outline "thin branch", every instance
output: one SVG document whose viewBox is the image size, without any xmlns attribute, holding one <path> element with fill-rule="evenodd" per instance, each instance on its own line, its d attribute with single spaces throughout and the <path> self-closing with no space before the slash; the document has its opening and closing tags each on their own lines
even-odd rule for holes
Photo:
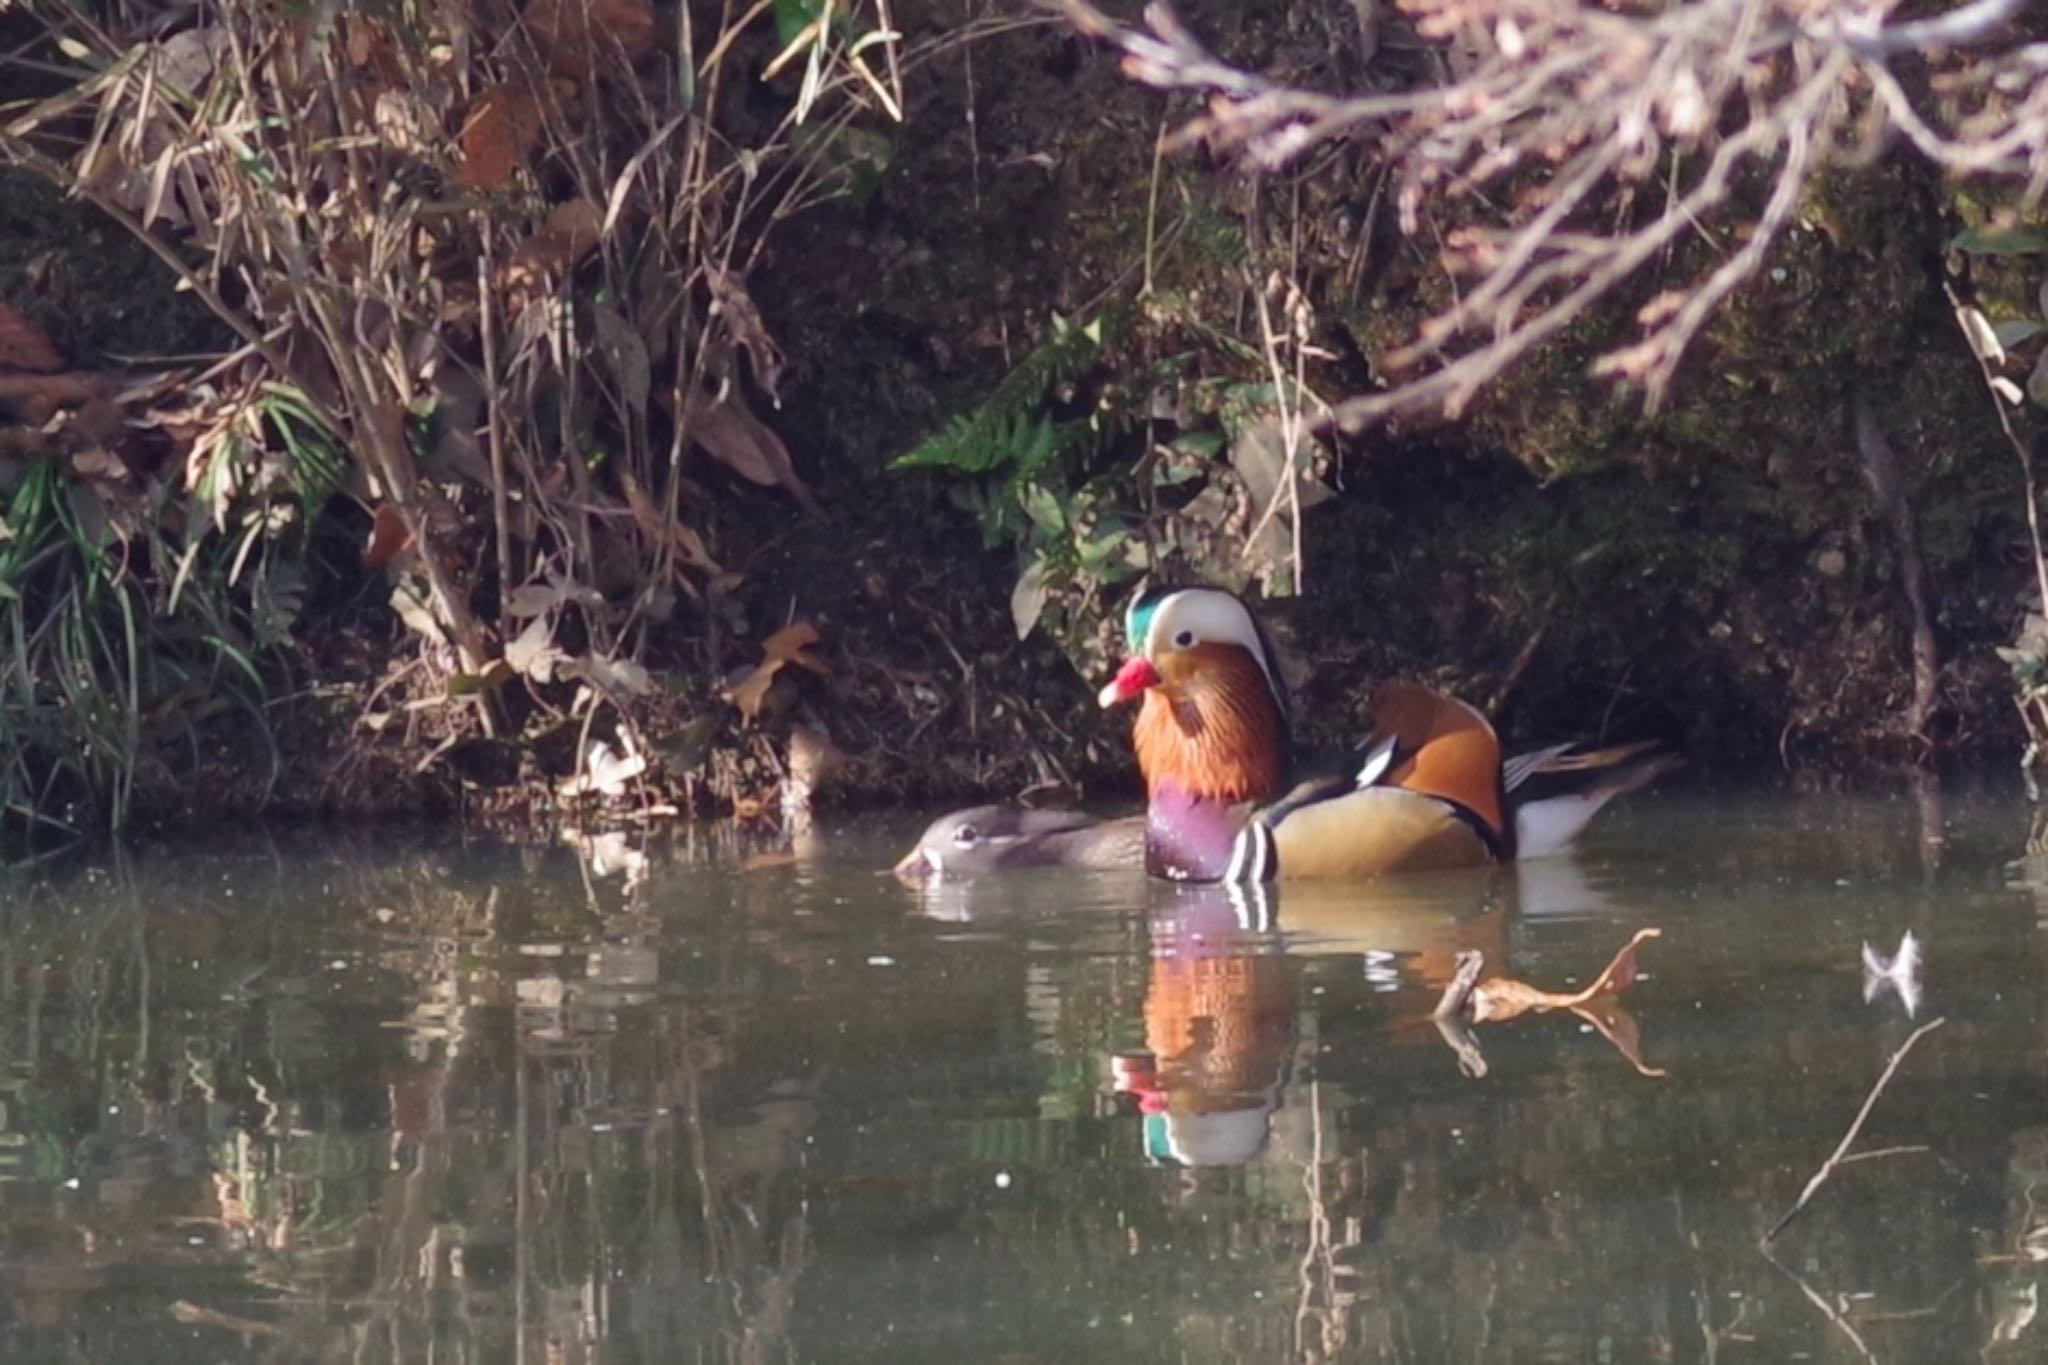
<svg viewBox="0 0 2048 1365">
<path fill-rule="evenodd" d="M 1767 1247 L 1802 1210 L 1836 1167 L 1842 1163 L 1877 1101 L 1901 1063 L 1921 1038 L 1945 1023 L 1945 1018 L 1937 1018 L 1917 1028 L 1894 1053 L 1834 1151 L 1811 1178 L 1795 1203 L 1778 1221 L 1764 1237 L 1761 1245 Z"/>
</svg>

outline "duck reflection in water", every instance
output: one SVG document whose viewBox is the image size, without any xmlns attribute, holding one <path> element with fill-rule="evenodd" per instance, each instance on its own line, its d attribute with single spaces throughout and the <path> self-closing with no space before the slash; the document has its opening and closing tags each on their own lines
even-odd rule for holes
<svg viewBox="0 0 2048 1365">
<path fill-rule="evenodd" d="M 1211 885 L 1179 889 L 1153 912 L 1150 974 L 1144 1008 L 1146 1050 L 1118 1055 L 1112 1061 L 1113 1089 L 1135 1098 L 1142 1118 L 1146 1153 L 1152 1161 L 1195 1167 L 1242 1165 L 1265 1147 L 1271 1115 L 1279 1108 L 1295 1030 L 1295 1002 L 1290 968 L 1277 939 L 1265 930 L 1271 907 L 1264 887 L 1233 888 Z"/>
<path fill-rule="evenodd" d="M 1112 1059 L 1112 1088 L 1137 1100 L 1148 1159 L 1191 1167 L 1242 1166 L 1263 1152 L 1284 1101 L 1298 1032 L 1295 980 L 1309 956 L 1397 956 L 1428 986 L 1440 988 L 1452 977 L 1462 951 L 1505 951 L 1506 904 L 1492 875 L 1457 873 L 1346 886 L 1300 884 L 1285 888 L 1196 885 L 1155 889 L 1151 928 L 1152 952 L 1144 1012 L 1146 1048 Z"/>
</svg>

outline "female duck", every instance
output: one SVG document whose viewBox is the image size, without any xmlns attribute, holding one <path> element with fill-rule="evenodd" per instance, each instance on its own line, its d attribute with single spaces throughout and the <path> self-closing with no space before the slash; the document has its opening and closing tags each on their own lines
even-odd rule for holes
<svg viewBox="0 0 2048 1365">
<path fill-rule="evenodd" d="M 1145 861 L 1151 875 L 1183 880 L 1260 881 L 1283 878 L 1356 878 L 1539 856 L 1564 848 L 1609 798 L 1647 783 L 1676 762 L 1640 744 L 1582 753 L 1566 743 L 1504 761 L 1497 737 L 1485 718 L 1466 704 L 1415 685 L 1383 686 L 1372 700 L 1372 732 L 1351 760 L 1325 773 L 1291 774 L 1288 705 L 1265 638 L 1241 600 L 1217 588 L 1151 589 L 1134 601 L 1125 618 L 1131 656 L 1099 696 L 1105 707 L 1141 698 L 1133 737 L 1148 796 Z"/>
</svg>

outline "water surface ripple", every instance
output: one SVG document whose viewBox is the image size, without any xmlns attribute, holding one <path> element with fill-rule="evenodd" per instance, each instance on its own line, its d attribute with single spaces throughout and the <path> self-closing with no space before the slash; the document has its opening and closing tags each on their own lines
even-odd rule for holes
<svg viewBox="0 0 2048 1365">
<path fill-rule="evenodd" d="M 1034 873 L 918 891 L 878 875 L 930 813 L 831 824 L 794 841 L 718 827 L 523 849 L 393 833 L 258 836 L 81 858 L 0 879 L 0 1359 L 262 1361 L 1984 1360 L 2048 1358 L 2035 1306 L 2048 1248 L 2048 863 L 2028 859 L 2029 814 L 2018 798 L 1714 796 L 1655 793 L 1606 818 L 1576 855 L 1491 874 L 1234 895 L 1104 874 Z M 1642 975 L 1618 1001 L 1459 1028 L 1429 1017 L 1462 952 L 1535 987 L 1575 991 L 1643 926 Z M 1947 1020 L 1905 1058 L 1844 1161 L 1768 1249 L 1759 1244 L 1838 1143 L 1896 1048 L 1932 1017 Z M 1860 946 L 1891 950 L 1909 928 L 1926 947 L 1916 1015 L 1891 991 L 1866 1002 Z"/>
</svg>

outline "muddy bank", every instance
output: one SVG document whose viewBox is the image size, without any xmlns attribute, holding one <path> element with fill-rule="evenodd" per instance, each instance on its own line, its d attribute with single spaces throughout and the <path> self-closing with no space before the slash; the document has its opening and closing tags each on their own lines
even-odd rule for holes
<svg viewBox="0 0 2048 1365">
<path fill-rule="evenodd" d="M 969 477 L 890 470 L 890 461 L 985 399 L 1062 320 L 1137 308 L 1142 323 L 1042 400 L 1059 415 L 1107 404 L 1179 346 L 1200 379 L 1256 380 L 1254 300 L 1275 269 L 1300 286 L 1323 393 L 1358 392 L 1378 382 L 1371 358 L 1428 312 L 1443 284 L 1376 206 L 1372 168 L 1336 155 L 1264 180 L 1193 150 L 1160 162 L 1154 140 L 1185 108 L 1125 83 L 1112 59 L 1048 22 L 965 45 L 922 67 L 876 183 L 777 225 L 748 282 L 785 360 L 781 408 L 760 405 L 824 512 L 693 456 L 694 522 L 729 579 L 639 638 L 654 685 L 633 712 L 646 763 L 609 803 L 698 813 L 776 808 L 799 731 L 826 744 L 820 802 L 872 803 L 1062 790 L 1100 798 L 1132 790 L 1122 718 L 1102 716 L 1071 656 L 1076 633 L 1103 639 L 1128 581 L 1077 594 L 1066 639 L 1012 628 L 1022 542 L 962 505 Z M 1533 357 L 1455 425 L 1398 424 L 1324 449 L 1318 474 L 1336 494 L 1302 519 L 1303 592 L 1268 609 L 1298 667 L 1305 743 L 1346 743 L 1376 680 L 1419 678 L 1487 706 L 1510 738 L 1660 736 L 1707 769 L 1828 768 L 1869 761 L 2004 762 L 2019 750 L 2008 672 L 1991 650 L 2013 638 L 2029 581 L 2019 476 L 1941 291 L 1962 207 L 1927 173 L 1897 156 L 1830 182 L 1766 274 L 1741 293 L 1690 354 L 1675 402 L 1657 417 L 1584 376 L 1587 361 L 1636 300 Z M 488 734 L 448 697 L 363 554 L 373 523 L 339 498 L 325 510 L 304 612 L 266 661 L 265 733 L 232 708 L 200 709 L 140 754 L 133 807 L 137 820 L 216 820 L 251 811 L 543 821 L 609 801 L 568 791 L 592 740 L 619 743 L 616 726 L 550 720 L 564 694 L 518 701 L 516 722 Z M 50 210 L 0 218 L 0 291 L 83 363 L 114 370 L 124 355 L 226 345 L 145 269 L 146 293 L 104 291 L 109 231 L 45 195 Z M 1848 415 L 1855 392 L 1871 393 L 1916 522 L 1940 664 L 1932 723 L 1910 735 L 1910 625 L 1897 539 L 1871 489 Z M 1321 17 L 1259 18 L 1218 3 L 1186 14 L 1230 60 L 1334 86 L 1354 77 Z M 1151 458 L 1158 430 L 1132 425 L 1075 456 L 1065 487 L 1089 498 Z M 814 626 L 811 663 L 783 667 L 750 716 L 733 699 L 778 629 Z M 944 23 L 936 7 L 905 16 L 906 27 Z M 1145 505 L 1173 515 L 1172 491 Z"/>
</svg>

